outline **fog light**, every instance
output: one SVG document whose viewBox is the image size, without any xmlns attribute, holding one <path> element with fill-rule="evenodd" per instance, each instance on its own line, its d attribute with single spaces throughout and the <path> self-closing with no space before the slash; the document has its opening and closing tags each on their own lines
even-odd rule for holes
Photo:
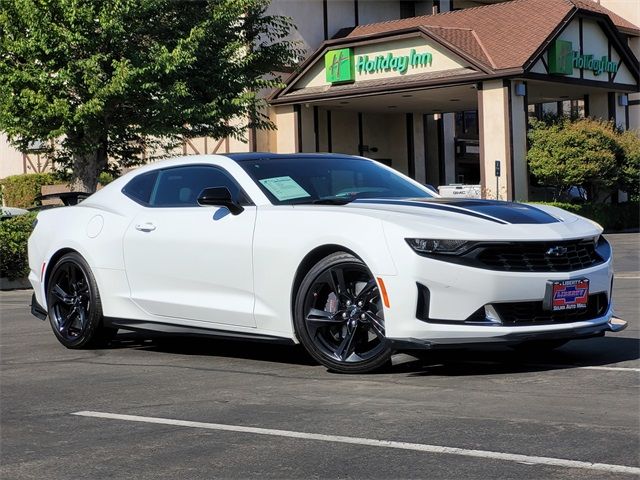
<svg viewBox="0 0 640 480">
<path fill-rule="evenodd" d="M 485 316 L 487 320 L 487 322 L 493 324 L 498 325 L 502 325 L 502 322 L 496 310 L 495 309 L 492 305 L 485 305 L 484 310 L 485 308 Z"/>
</svg>

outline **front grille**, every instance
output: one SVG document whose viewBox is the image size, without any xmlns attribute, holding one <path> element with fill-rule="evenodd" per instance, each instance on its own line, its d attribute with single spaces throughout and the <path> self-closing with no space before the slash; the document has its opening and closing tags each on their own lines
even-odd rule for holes
<svg viewBox="0 0 640 480">
<path fill-rule="evenodd" d="M 495 270 L 521 272 L 565 272 L 578 270 L 590 267 L 602 262 L 603 260 L 596 250 L 596 246 L 592 240 L 582 240 L 567 242 L 528 242 L 480 247 L 481 251 L 477 255 L 477 260 L 487 268 Z M 558 247 L 567 250 L 560 255 L 548 254 L 549 250 Z"/>
<path fill-rule="evenodd" d="M 540 325 L 569 323 L 590 320 L 604 315 L 608 308 L 608 301 L 606 293 L 598 293 L 589 296 L 586 308 L 553 312 L 543 309 L 543 302 L 539 301 L 527 302 L 497 303 L 492 304 L 500 317 L 504 326 L 517 326 Z"/>
</svg>

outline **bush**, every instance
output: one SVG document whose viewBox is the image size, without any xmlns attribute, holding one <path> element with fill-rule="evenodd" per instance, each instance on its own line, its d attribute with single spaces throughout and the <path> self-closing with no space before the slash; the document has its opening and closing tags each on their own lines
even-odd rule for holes
<svg viewBox="0 0 640 480">
<path fill-rule="evenodd" d="M 98 179 L 98 183 L 103 186 L 105 186 L 110 183 L 115 179 L 113 174 L 112 174 L 108 172 L 103 172 L 99 174 Z"/>
<path fill-rule="evenodd" d="M 548 118 L 544 121 L 532 120 L 529 135 L 530 146 L 527 154 L 527 158 L 532 175 L 543 185 L 555 187 L 555 200 L 574 185 L 586 188 L 590 200 L 607 199 L 610 193 L 620 188 L 636 197 L 640 183 L 640 141 L 634 132 L 623 132 L 617 129 L 613 123 L 590 119 L 582 119 L 574 121 L 564 117 Z"/>
<path fill-rule="evenodd" d="M 25 174 L 10 176 L 0 181 L 0 185 L 2 189 L 4 201 L 6 206 L 24 208 L 28 208 L 34 205 L 34 198 L 41 194 L 41 186 L 60 183 L 55 175 L 50 173 L 34 173 L 32 174 Z"/>
<path fill-rule="evenodd" d="M 27 242 L 32 230 L 32 226 L 33 222 L 36 217 L 36 213 L 31 213 L 8 219 L 0 222 L 0 277 L 6 277 L 12 280 L 28 276 L 29 271 L 27 249 Z"/>
<path fill-rule="evenodd" d="M 584 217 L 591 219 L 599 224 L 607 231 L 616 231 L 630 229 L 636 229 L 640 227 L 640 204 L 637 202 L 629 202 L 617 204 L 604 204 L 590 203 L 578 204 L 554 202 L 543 203 L 543 204 L 555 206 Z"/>
</svg>

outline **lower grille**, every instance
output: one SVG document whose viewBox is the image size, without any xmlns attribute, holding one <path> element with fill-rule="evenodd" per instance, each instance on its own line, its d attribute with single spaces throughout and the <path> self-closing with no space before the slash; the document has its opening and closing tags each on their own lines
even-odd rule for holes
<svg viewBox="0 0 640 480">
<path fill-rule="evenodd" d="M 589 296 L 586 308 L 553 312 L 543 309 L 543 302 L 539 301 L 528 302 L 496 303 L 492 304 L 502 321 L 502 326 L 522 326 L 570 323 L 594 319 L 605 314 L 608 308 L 608 300 L 605 293 L 598 293 Z"/>
</svg>

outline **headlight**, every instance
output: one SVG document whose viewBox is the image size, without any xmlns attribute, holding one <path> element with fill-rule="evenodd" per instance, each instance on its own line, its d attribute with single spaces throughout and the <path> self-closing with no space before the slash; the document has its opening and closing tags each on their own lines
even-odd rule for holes
<svg viewBox="0 0 640 480">
<path fill-rule="evenodd" d="M 406 240 L 413 250 L 420 254 L 440 254 L 453 255 L 458 254 L 468 249 L 472 242 L 464 240 L 423 239 L 413 238 L 407 238 Z"/>
</svg>

